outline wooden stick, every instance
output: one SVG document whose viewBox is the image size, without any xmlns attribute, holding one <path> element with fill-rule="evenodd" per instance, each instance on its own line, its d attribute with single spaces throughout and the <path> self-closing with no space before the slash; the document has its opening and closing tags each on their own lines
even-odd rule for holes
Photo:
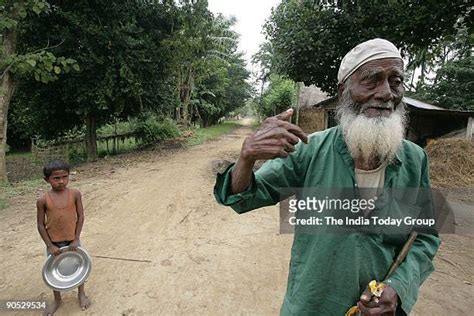
<svg viewBox="0 0 474 316">
<path fill-rule="evenodd" d="M 409 236 L 402 249 L 390 267 L 385 277 L 384 276 L 384 280 L 388 279 L 403 261 L 406 257 L 414 242 L 417 236 L 417 232 L 416 231 L 412 231 Z"/>
<path fill-rule="evenodd" d="M 412 231 L 409 236 L 402 249 L 390 267 L 385 277 L 384 276 L 384 280 L 388 279 L 403 261 L 406 257 L 414 242 L 417 236 L 417 232 L 416 231 Z M 356 307 L 358 306 L 354 306 L 348 310 L 345 315 L 346 316 L 360 316 L 362 315 L 361 311 Z"/>
<path fill-rule="evenodd" d="M 150 263 L 153 261 L 148 260 L 130 259 L 126 258 L 110 257 L 108 256 L 92 255 L 92 257 L 99 258 L 109 259 L 120 260 L 126 261 L 139 262 Z"/>
</svg>

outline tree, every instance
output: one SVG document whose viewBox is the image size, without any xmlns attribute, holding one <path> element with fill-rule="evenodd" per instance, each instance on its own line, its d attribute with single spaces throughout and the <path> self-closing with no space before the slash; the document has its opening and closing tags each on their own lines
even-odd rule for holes
<svg viewBox="0 0 474 316">
<path fill-rule="evenodd" d="M 197 114 L 190 119 L 193 121 L 197 118 L 201 126 L 206 127 L 217 123 L 220 118 L 240 107 L 244 106 L 246 101 L 249 96 L 250 86 L 246 81 L 249 77 L 249 73 L 245 68 L 245 62 L 241 53 L 237 52 L 238 40 L 238 35 L 230 29 L 235 24 L 235 19 L 227 19 L 221 15 L 213 16 L 206 42 L 207 51 L 206 55 L 196 67 L 195 86 L 192 102 L 194 106 L 192 107 L 191 112 Z"/>
<path fill-rule="evenodd" d="M 275 72 L 273 64 L 274 62 L 274 55 L 272 46 L 270 41 L 266 41 L 262 44 L 260 44 L 258 52 L 252 56 L 252 64 L 257 67 L 256 76 L 256 83 L 260 82 L 260 94 L 258 98 L 258 104 L 257 108 L 264 109 L 263 98 L 263 94 L 265 86 L 271 74 Z M 260 115 L 263 111 L 256 111 L 257 116 L 257 120 L 260 121 Z"/>
<path fill-rule="evenodd" d="M 180 105 L 176 110 L 175 119 L 187 126 L 190 122 L 189 117 L 189 107 L 191 103 L 191 98 L 195 81 L 197 69 L 201 66 L 209 51 L 209 37 L 212 25 L 213 14 L 207 8 L 208 4 L 206 0 L 182 0 L 178 18 L 179 27 L 174 30 L 172 39 L 167 43 L 173 52 L 173 62 L 176 85 L 180 100 Z"/>
<path fill-rule="evenodd" d="M 437 72 L 434 83 L 425 85 L 419 88 L 413 96 L 436 104 L 442 107 L 458 110 L 474 110 L 474 56 L 468 56 L 461 59 L 446 62 Z"/>
<path fill-rule="evenodd" d="M 474 111 L 474 56 L 470 56 L 465 58 L 447 62 L 436 74 L 437 79 L 432 89 L 431 94 L 436 103 L 448 108 L 454 109 Z"/>
<path fill-rule="evenodd" d="M 187 124 L 196 123 L 206 126 L 216 123 L 218 119 L 245 103 L 249 91 L 248 76 L 242 56 L 237 51 L 238 35 L 230 29 L 235 20 L 213 15 L 207 8 L 207 1 L 182 0 L 179 6 L 173 0 L 157 1 L 135 1 L 123 0 L 111 2 L 103 0 L 88 2 L 75 2 L 59 0 L 51 0 L 51 9 L 47 19 L 41 16 L 32 18 L 20 29 L 20 51 L 37 50 L 47 42 L 60 43 L 50 48 L 52 53 L 75 58 L 82 69 L 78 72 L 65 74 L 61 79 L 44 85 L 26 77 L 18 87 L 18 93 L 9 116 L 14 124 L 10 126 L 9 133 L 27 140 L 35 134 L 47 139 L 56 139 L 72 131 L 77 134 L 85 133 L 88 159 L 93 161 L 97 156 L 96 145 L 96 129 L 101 125 L 115 120 L 135 117 L 139 120 L 144 117 L 139 114 L 152 112 L 160 117 L 173 117 L 177 108 L 177 117 Z"/>
<path fill-rule="evenodd" d="M 472 47 L 473 33 L 469 31 L 469 24 L 466 19 L 466 15 L 457 20 L 455 27 L 457 31 L 455 35 L 444 36 L 435 47 L 427 52 L 430 56 L 429 61 L 421 68 L 427 70 L 425 75 L 422 70 L 421 77 L 422 79 L 413 84 L 413 77 L 410 84 L 408 93 L 415 97 L 438 105 L 446 108 L 462 110 L 472 110 L 474 107 L 473 99 L 474 77 L 474 63 L 472 53 Z M 431 74 L 435 74 L 434 78 Z"/>
<path fill-rule="evenodd" d="M 171 14 L 175 4 L 166 2 L 149 4 L 122 0 L 112 2 L 101 0 L 92 2 L 51 1 L 51 11 L 47 19 L 40 17 L 33 19 L 23 29 L 21 36 L 25 48 L 35 48 L 48 40 L 63 43 L 54 49 L 55 53 L 74 57 L 81 66 L 82 71 L 64 76 L 62 80 L 34 89 L 30 88 L 36 85 L 30 81 L 22 85 L 19 107 L 30 108 L 28 113 L 39 118 L 37 131 L 48 138 L 57 138 L 62 133 L 75 127 L 80 129 L 85 125 L 85 138 L 88 160 L 97 159 L 96 132 L 98 126 L 116 118 L 136 115 L 141 111 L 155 109 L 163 104 L 162 91 L 169 98 L 168 89 L 157 89 L 169 83 L 167 62 L 171 53 L 161 42 L 170 35 L 174 19 Z M 58 124 L 44 124 L 53 117 Z"/>
<path fill-rule="evenodd" d="M 270 83 L 268 87 L 263 94 L 261 105 L 258 110 L 263 117 L 267 117 L 276 115 L 284 111 L 293 106 L 296 100 L 296 90 L 294 82 L 290 80 L 281 77 L 277 75 L 271 75 L 269 78 Z"/>
<path fill-rule="evenodd" d="M 235 54 L 232 58 L 228 58 L 228 62 L 216 59 L 209 61 L 209 71 L 207 75 L 202 77 L 196 87 L 194 99 L 195 112 L 202 127 L 206 127 L 217 123 L 220 118 L 235 110 L 240 107 L 244 106 L 246 101 L 250 95 L 250 85 L 246 81 L 250 75 L 245 68 L 245 62 L 240 54 Z"/>
<path fill-rule="evenodd" d="M 26 51 L 20 54 L 17 53 L 17 43 L 18 27 L 34 14 L 39 16 L 42 13 L 47 13 L 51 10 L 49 3 L 43 0 L 31 0 L 19 1 L 5 0 L 0 2 L 0 39 L 1 43 L 0 52 L 0 72 L 1 76 L 0 95 L 0 183 L 7 181 L 5 157 L 6 147 L 8 119 L 8 112 L 11 100 L 15 91 L 17 78 L 19 76 L 33 76 L 35 80 L 43 83 L 47 83 L 56 80 L 61 72 L 69 72 L 72 68 L 79 70 L 75 60 L 57 56 L 45 50 L 50 49 L 49 44 L 45 47 L 32 51 Z"/>
<path fill-rule="evenodd" d="M 468 29 L 472 31 L 472 13 L 469 3 L 461 0 L 454 1 L 428 1 L 422 2 L 409 0 L 384 2 L 383 5 L 370 1 L 346 1 L 284 0 L 273 12 L 265 27 L 266 35 L 274 50 L 275 65 L 279 73 L 287 76 L 297 82 L 317 85 L 324 91 L 334 95 L 337 87 L 337 72 L 341 59 L 350 49 L 364 40 L 379 37 L 389 40 L 402 49 L 402 54 L 410 59 L 419 58 L 423 66 L 429 59 L 430 50 L 443 38 L 456 33 L 456 21 L 462 17 L 467 17 Z"/>
<path fill-rule="evenodd" d="M 216 99 L 213 92 L 203 87 L 205 81 L 222 91 L 223 87 L 218 88 L 215 84 L 218 77 L 233 67 L 232 63 L 242 64 L 238 59 L 236 52 L 237 48 L 238 36 L 231 28 L 236 19 L 227 19 L 221 15 L 214 16 L 208 9 L 208 4 L 206 0 L 182 0 L 179 21 L 179 27 L 174 30 L 174 37 L 168 42 L 173 52 L 174 59 L 173 63 L 177 89 L 180 97 L 180 105 L 176 110 L 176 120 L 187 125 L 198 119 L 204 126 L 217 121 L 214 116 L 225 113 L 225 102 L 216 103 Z M 235 85 L 239 86 L 245 79 L 239 77 Z M 202 115 L 209 115 L 208 119 Z M 243 105 L 244 101 L 238 104 Z M 198 86 L 201 91 L 197 91 Z"/>
</svg>

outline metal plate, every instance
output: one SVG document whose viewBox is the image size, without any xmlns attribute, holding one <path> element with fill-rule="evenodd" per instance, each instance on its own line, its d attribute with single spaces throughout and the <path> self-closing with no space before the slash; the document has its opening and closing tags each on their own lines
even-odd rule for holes
<svg viewBox="0 0 474 316">
<path fill-rule="evenodd" d="M 43 279 L 46 284 L 54 290 L 59 291 L 65 291 L 70 290 L 84 283 L 89 275 L 91 270 L 91 260 L 89 255 L 83 248 L 79 247 L 74 251 L 69 250 L 69 246 L 60 248 L 61 252 L 58 256 L 49 255 L 47 260 L 44 265 L 43 270 Z"/>
</svg>

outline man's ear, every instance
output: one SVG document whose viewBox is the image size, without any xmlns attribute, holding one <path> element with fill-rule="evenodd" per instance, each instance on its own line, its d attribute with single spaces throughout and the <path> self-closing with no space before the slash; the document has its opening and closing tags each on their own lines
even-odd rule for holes
<svg viewBox="0 0 474 316">
<path fill-rule="evenodd" d="M 344 83 L 339 83 L 338 86 L 338 91 L 337 95 L 338 99 L 341 99 L 344 88 Z"/>
</svg>

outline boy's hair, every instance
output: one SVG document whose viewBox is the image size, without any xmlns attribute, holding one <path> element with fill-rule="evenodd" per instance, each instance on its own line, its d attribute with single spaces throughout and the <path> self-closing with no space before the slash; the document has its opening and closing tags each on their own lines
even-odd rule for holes
<svg viewBox="0 0 474 316">
<path fill-rule="evenodd" d="M 48 162 L 43 168 L 43 173 L 45 178 L 49 178 L 49 177 L 54 171 L 63 170 L 67 171 L 69 174 L 70 170 L 70 165 L 67 163 L 61 160 L 56 159 Z"/>
</svg>

